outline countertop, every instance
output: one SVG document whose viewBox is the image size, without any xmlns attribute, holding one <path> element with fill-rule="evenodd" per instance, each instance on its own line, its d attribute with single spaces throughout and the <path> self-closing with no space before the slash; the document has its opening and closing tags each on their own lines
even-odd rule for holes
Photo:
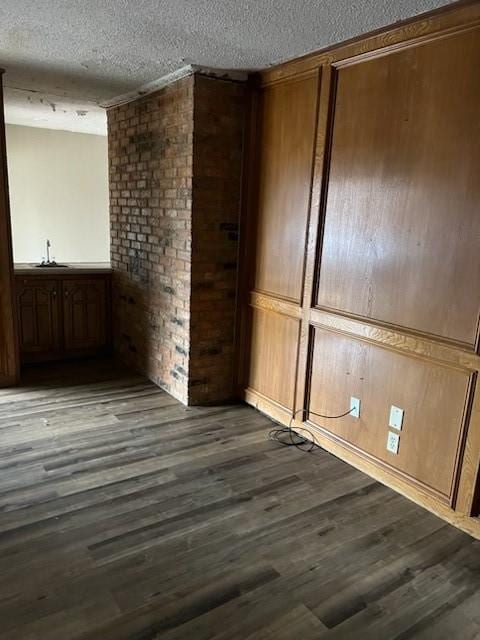
<svg viewBox="0 0 480 640">
<path fill-rule="evenodd" d="M 17 275 L 29 275 L 28 276 L 39 275 L 43 276 L 48 275 L 54 276 L 58 275 L 99 274 L 106 274 L 111 273 L 111 267 L 110 263 L 105 262 L 103 263 L 61 263 L 69 266 L 65 267 L 50 267 L 44 268 L 36 267 L 34 263 L 14 263 L 14 274 Z"/>
</svg>

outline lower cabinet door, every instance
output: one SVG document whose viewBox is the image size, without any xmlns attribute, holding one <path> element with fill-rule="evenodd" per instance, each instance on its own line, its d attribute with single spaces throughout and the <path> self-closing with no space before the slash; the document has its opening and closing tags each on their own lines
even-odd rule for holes
<svg viewBox="0 0 480 640">
<path fill-rule="evenodd" d="M 59 319 L 59 282 L 55 281 L 41 280 L 37 278 L 17 280 L 17 304 L 19 320 L 19 337 L 21 354 L 31 355 L 46 352 L 56 352 L 61 346 L 61 335 Z"/>
<path fill-rule="evenodd" d="M 72 350 L 101 347 L 106 344 L 106 283 L 104 279 L 74 279 L 62 281 L 63 297 L 64 331 L 65 348 L 67 351 Z"/>
</svg>

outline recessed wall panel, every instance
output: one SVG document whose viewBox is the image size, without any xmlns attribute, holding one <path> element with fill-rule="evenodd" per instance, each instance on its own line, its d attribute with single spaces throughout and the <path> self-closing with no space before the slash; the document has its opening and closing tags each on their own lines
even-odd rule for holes
<svg viewBox="0 0 480 640">
<path fill-rule="evenodd" d="M 474 345 L 479 314 L 480 266 L 480 146 L 479 142 L 480 84 L 480 31 L 476 29 L 340 68 L 337 72 L 333 134 L 317 305 Z"/>
<path fill-rule="evenodd" d="M 417 358 L 403 355 L 381 347 L 322 329 L 316 329 L 314 335 L 309 411 L 325 415 L 339 415 L 349 410 L 351 396 L 360 399 L 360 419 L 349 416 L 338 419 L 325 419 L 310 415 L 311 420 L 342 440 L 412 478 L 446 497 L 450 497 L 469 384 L 469 376 L 466 372 Z M 404 410 L 401 431 L 389 428 L 391 406 Z M 390 430 L 400 435 L 398 454 L 394 455 L 387 450 L 387 438 Z"/>
<path fill-rule="evenodd" d="M 251 345 L 249 369 L 248 386 L 261 394 L 286 408 L 292 408 L 293 404 L 297 362 L 297 355 L 299 335 L 299 321 L 285 315 L 256 308 L 251 308 Z"/>
<path fill-rule="evenodd" d="M 307 77 L 264 89 L 260 94 L 258 122 L 258 149 L 257 222 L 254 241 L 256 245 L 254 287 L 258 290 L 295 301 L 301 300 L 303 270 L 311 185 L 318 93 L 318 72 Z"/>
</svg>

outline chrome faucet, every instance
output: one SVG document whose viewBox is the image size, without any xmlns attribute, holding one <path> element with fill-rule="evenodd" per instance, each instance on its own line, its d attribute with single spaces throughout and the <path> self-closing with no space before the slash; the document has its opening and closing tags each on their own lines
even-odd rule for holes
<svg viewBox="0 0 480 640">
<path fill-rule="evenodd" d="M 43 258 L 40 266 L 56 266 L 56 263 L 54 259 L 50 261 L 50 253 L 51 243 L 49 239 L 47 239 L 46 242 L 46 253 L 47 259 Z"/>
<path fill-rule="evenodd" d="M 50 255 L 51 242 L 48 238 L 46 241 L 46 260 L 43 255 L 42 260 L 40 264 L 34 265 L 37 267 L 56 267 L 66 268 L 70 265 L 62 264 L 58 264 L 53 255 L 51 260 Z"/>
</svg>

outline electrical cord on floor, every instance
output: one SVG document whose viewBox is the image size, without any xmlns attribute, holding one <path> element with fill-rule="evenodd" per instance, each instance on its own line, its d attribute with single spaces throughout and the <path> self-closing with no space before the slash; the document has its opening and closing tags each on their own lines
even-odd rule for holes
<svg viewBox="0 0 480 640">
<path fill-rule="evenodd" d="M 269 439 L 278 443 L 284 446 L 292 446 L 306 452 L 311 452 L 319 446 L 314 442 L 314 437 L 311 431 L 304 427 L 297 427 L 297 430 L 293 430 L 291 426 L 298 413 L 304 412 L 303 408 L 293 413 L 288 426 L 284 427 L 280 427 L 273 429 L 269 432 Z M 325 415 L 309 411 L 309 414 L 318 417 L 329 419 L 336 419 L 344 417 L 350 414 L 356 408 L 352 408 L 348 411 L 338 415 Z M 301 435 L 296 431 L 300 429 L 306 433 L 307 437 Z"/>
</svg>

